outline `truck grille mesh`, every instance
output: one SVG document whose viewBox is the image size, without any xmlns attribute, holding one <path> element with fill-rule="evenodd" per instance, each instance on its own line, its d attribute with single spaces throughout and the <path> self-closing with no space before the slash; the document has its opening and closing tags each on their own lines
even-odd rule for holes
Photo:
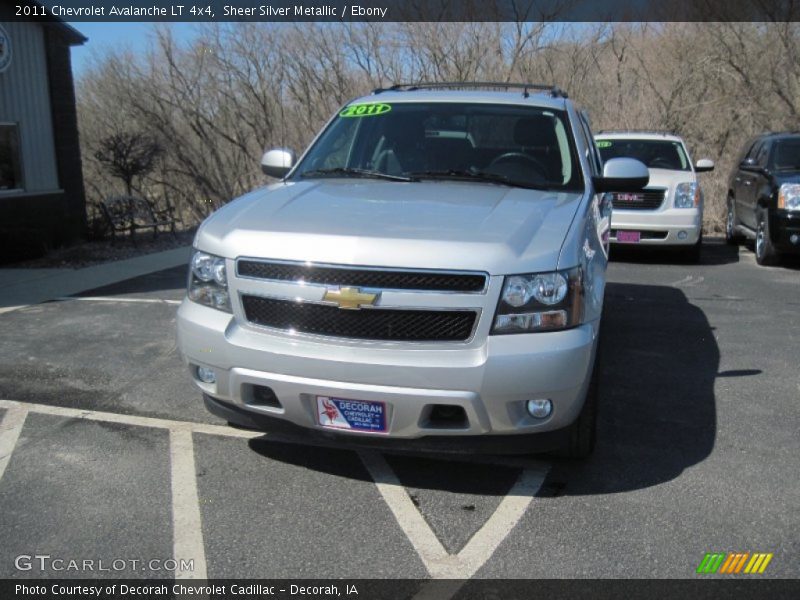
<svg viewBox="0 0 800 600">
<path fill-rule="evenodd" d="M 456 311 L 389 309 L 374 308 L 358 310 L 344 310 L 334 306 L 306 303 L 247 295 L 243 295 L 242 299 L 245 315 L 248 321 L 255 324 L 287 331 L 347 338 L 393 341 L 464 341 L 470 338 L 477 315 L 475 311 Z"/>
<path fill-rule="evenodd" d="M 662 189 L 658 190 L 645 190 L 634 192 L 612 192 L 612 199 L 613 208 L 628 210 L 654 210 L 659 208 L 662 204 L 666 196 L 666 190 Z"/>
<path fill-rule="evenodd" d="M 286 263 L 279 263 L 250 260 L 238 260 L 237 271 L 239 276 L 278 281 L 311 283 L 335 286 L 348 286 L 383 289 L 461 292 L 482 292 L 486 284 L 486 276 L 481 274 L 414 271 L 399 271 L 374 269 L 354 269 L 350 268 Z"/>
</svg>

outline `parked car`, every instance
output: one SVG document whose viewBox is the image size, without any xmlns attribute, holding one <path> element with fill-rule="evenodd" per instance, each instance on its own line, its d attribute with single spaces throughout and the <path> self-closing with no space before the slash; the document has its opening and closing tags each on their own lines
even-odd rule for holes
<svg viewBox="0 0 800 600">
<path fill-rule="evenodd" d="M 709 159 L 702 159 L 693 164 L 683 139 L 671 133 L 630 130 L 618 131 L 601 131 L 594 137 L 603 160 L 624 156 L 633 157 L 643 162 L 650 169 L 650 181 L 646 189 L 634 192 L 613 191 L 613 205 L 611 242 L 617 244 L 631 244 L 655 247 L 668 247 L 678 250 L 689 262 L 697 262 L 701 254 L 703 218 L 703 193 L 696 174 L 714 170 L 714 163 Z"/>
<path fill-rule="evenodd" d="M 240 197 L 211 215 L 196 232 L 188 292 L 178 311 L 179 346 L 209 411 L 237 425 L 286 432 L 310 441 L 322 437 L 348 442 L 399 444 L 416 449 L 529 452 L 557 448 L 572 457 L 584 457 L 593 449 L 597 398 L 596 361 L 606 276 L 610 206 L 602 204 L 607 189 L 636 191 L 646 185 L 649 171 L 638 161 L 620 158 L 601 164 L 587 120 L 565 93 L 551 86 L 463 83 L 391 87 L 352 101 L 337 112 L 298 161 L 284 148 L 264 153 L 262 170 L 280 181 Z"/>
<path fill-rule="evenodd" d="M 737 244 L 747 238 L 754 240 L 755 260 L 762 265 L 778 264 L 783 253 L 800 253 L 800 132 L 786 133 L 772 133 L 759 136 L 746 144 L 730 177 L 727 204 L 726 237 L 728 243 Z"/>
</svg>

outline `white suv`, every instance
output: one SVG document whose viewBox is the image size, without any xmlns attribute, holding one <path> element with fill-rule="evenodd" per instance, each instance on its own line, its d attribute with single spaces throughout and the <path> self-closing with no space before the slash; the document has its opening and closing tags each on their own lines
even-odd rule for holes
<svg viewBox="0 0 800 600">
<path fill-rule="evenodd" d="M 689 261 L 699 261 L 702 239 L 703 211 L 703 195 L 696 173 L 713 171 L 714 162 L 703 158 L 693 165 L 683 139 L 676 135 L 659 132 L 625 130 L 621 131 L 601 131 L 595 137 L 597 147 L 604 161 L 618 157 L 633 157 L 646 164 L 650 172 L 650 181 L 646 189 L 634 192 L 613 191 L 611 243 L 662 247 L 667 246 L 680 250 Z"/>
<path fill-rule="evenodd" d="M 236 199 L 205 220 L 195 238 L 188 293 L 178 312 L 179 347 L 210 411 L 240 425 L 293 433 L 309 441 L 321 436 L 346 442 L 403 444 L 422 449 L 460 448 L 523 451 L 561 447 L 573 458 L 588 455 L 593 443 L 597 386 L 594 376 L 606 275 L 610 207 L 604 191 L 645 187 L 649 172 L 639 161 L 620 158 L 601 164 L 586 118 L 559 89 L 529 84 L 458 84 L 396 86 L 352 101 L 338 111 L 296 164 L 292 152 L 278 148 L 262 157 L 264 172 L 281 180 Z"/>
</svg>

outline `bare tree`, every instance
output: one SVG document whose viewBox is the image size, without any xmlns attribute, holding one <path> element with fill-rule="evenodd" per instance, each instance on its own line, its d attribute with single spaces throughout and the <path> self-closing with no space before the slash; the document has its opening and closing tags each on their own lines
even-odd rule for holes
<svg viewBox="0 0 800 600">
<path fill-rule="evenodd" d="M 717 172 L 703 176 L 708 231 L 721 231 L 729 171 L 740 146 L 756 132 L 800 128 L 800 23 L 745 23 L 574 24 L 557 22 L 559 3 L 551 3 L 554 10 L 546 15 L 518 15 L 514 23 L 450 23 L 428 22 L 376 23 L 212 24 L 203 26 L 194 41 L 179 43 L 164 26 L 154 28 L 151 50 L 144 57 L 117 50 L 99 58 L 77 86 L 85 178 L 90 196 L 101 197 L 113 186 L 113 176 L 94 153 L 111 131 L 139 131 L 156 141 L 164 151 L 151 171 L 138 177 L 135 183 L 150 196 L 169 196 L 186 222 L 198 221 L 221 205 L 263 181 L 257 158 L 266 147 L 281 145 L 302 149 L 339 106 L 371 89 L 397 82 L 487 80 L 521 80 L 560 85 L 589 110 L 595 128 L 669 128 L 684 136 L 694 155 L 707 155 L 717 160 Z"/>
<path fill-rule="evenodd" d="M 111 135 L 100 140 L 99 147 L 94 156 L 113 176 L 123 180 L 128 197 L 133 194 L 133 182 L 136 177 L 140 177 L 149 173 L 154 169 L 156 161 L 163 151 L 161 145 L 155 140 L 144 134 L 136 132 L 119 132 Z"/>
</svg>

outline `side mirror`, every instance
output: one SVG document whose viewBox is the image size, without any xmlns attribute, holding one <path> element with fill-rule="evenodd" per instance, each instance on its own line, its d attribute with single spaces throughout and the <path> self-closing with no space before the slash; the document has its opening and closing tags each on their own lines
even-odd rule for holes
<svg viewBox="0 0 800 600">
<path fill-rule="evenodd" d="M 274 178 L 282 178 L 290 171 L 294 164 L 296 157 L 294 151 L 286 148 L 275 148 L 264 153 L 261 160 L 261 168 L 263 173 Z"/>
<path fill-rule="evenodd" d="M 695 165 L 695 172 L 699 173 L 704 172 L 708 172 L 713 171 L 715 167 L 715 162 L 709 159 L 705 158 L 697 161 Z"/>
<path fill-rule="evenodd" d="M 754 158 L 745 158 L 740 164 L 740 168 L 741 168 L 745 170 L 753 170 L 756 166 L 756 162 Z"/>
<path fill-rule="evenodd" d="M 649 170 L 641 161 L 630 158 L 615 158 L 607 161 L 604 165 L 602 178 L 593 178 L 595 191 L 599 193 L 613 191 L 625 192 L 642 190 L 649 182 Z"/>
</svg>

